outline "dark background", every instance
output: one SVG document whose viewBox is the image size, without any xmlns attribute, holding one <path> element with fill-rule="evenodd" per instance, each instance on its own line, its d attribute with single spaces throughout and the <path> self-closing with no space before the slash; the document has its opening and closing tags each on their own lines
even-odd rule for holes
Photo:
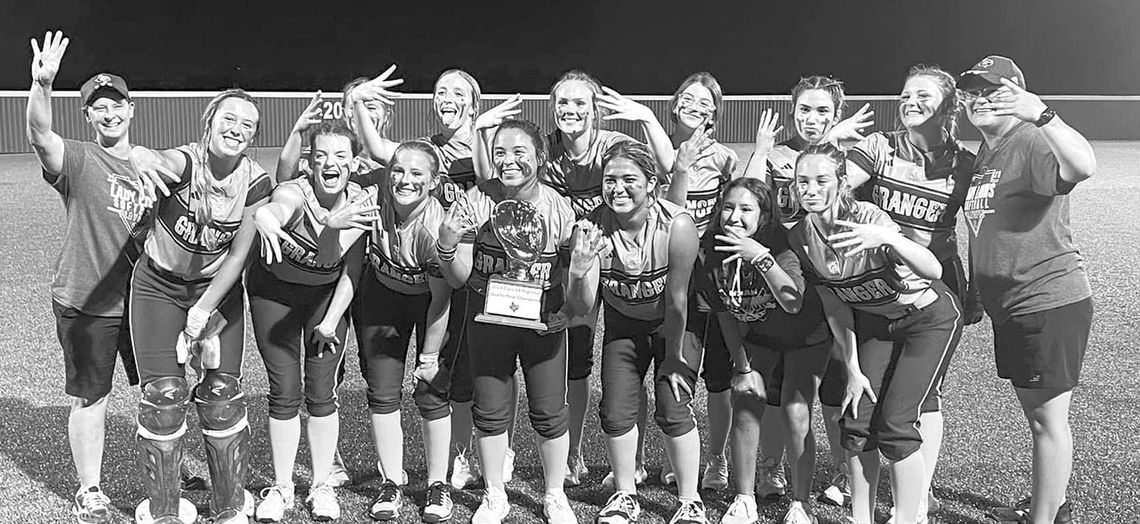
<svg viewBox="0 0 1140 524">
<path fill-rule="evenodd" d="M 345 2 L 168 1 L 3 1 L 5 14 L 0 14 L 0 88 L 23 90 L 29 85 L 30 38 L 60 27 L 73 39 L 57 82 L 58 89 L 74 89 L 91 74 L 104 70 L 122 73 L 134 89 L 207 90 L 238 86 L 254 90 L 337 90 L 355 75 L 375 75 L 394 62 L 408 92 L 428 92 L 439 71 L 459 66 L 476 75 L 487 93 L 545 93 L 562 71 L 580 67 L 627 94 L 669 94 L 687 74 L 700 70 L 713 71 L 729 94 L 784 94 L 800 75 L 825 72 L 847 81 L 849 94 L 895 94 L 907 67 L 917 62 L 937 63 L 957 73 L 990 52 L 1011 56 L 1024 68 L 1030 89 L 1043 94 L 1140 94 L 1140 2 L 1125 0 L 864 1 L 774 2 L 765 0 L 664 2 L 436 1 L 424 0 Z"/>
</svg>

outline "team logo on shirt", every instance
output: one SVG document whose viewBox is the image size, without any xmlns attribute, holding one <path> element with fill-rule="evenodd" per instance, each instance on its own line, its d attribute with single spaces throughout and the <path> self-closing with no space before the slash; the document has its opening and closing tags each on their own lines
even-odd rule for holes
<svg viewBox="0 0 1140 524">
<path fill-rule="evenodd" d="M 140 228 L 144 227 L 142 218 L 155 202 L 145 195 L 141 189 L 141 183 L 129 177 L 115 173 L 109 173 L 107 178 L 111 203 L 106 209 L 118 215 L 127 229 L 132 235 L 137 233 Z"/>
<path fill-rule="evenodd" d="M 699 230 L 703 230 L 708 224 L 711 216 L 715 209 L 720 192 L 720 188 L 715 188 L 704 191 L 693 191 L 688 194 L 686 202 L 686 209 L 692 217 Z"/>
<path fill-rule="evenodd" d="M 986 215 L 994 212 L 990 204 L 990 199 L 994 197 L 996 187 L 1002 175 L 1001 169 L 986 168 L 980 173 L 975 173 L 972 179 L 963 208 L 963 212 L 972 231 L 974 236 L 978 235 L 981 224 Z"/>
<path fill-rule="evenodd" d="M 622 272 L 614 270 L 602 270 L 600 277 L 603 288 L 616 297 L 630 304 L 644 304 L 654 302 L 660 298 L 665 289 L 668 266 L 657 270 L 636 275 L 628 275 Z"/>
<path fill-rule="evenodd" d="M 848 304 L 867 306 L 875 306 L 887 304 L 896 301 L 902 292 L 906 290 L 906 285 L 895 276 L 891 267 L 887 266 L 844 281 L 824 281 L 825 285 L 832 290 L 839 299 Z"/>
<path fill-rule="evenodd" d="M 943 218 L 948 207 L 948 199 L 945 195 L 941 195 L 912 186 L 885 179 L 879 179 L 874 186 L 872 195 L 874 203 L 883 210 L 890 214 L 892 219 L 902 225 L 928 231 L 935 230 Z"/>
</svg>

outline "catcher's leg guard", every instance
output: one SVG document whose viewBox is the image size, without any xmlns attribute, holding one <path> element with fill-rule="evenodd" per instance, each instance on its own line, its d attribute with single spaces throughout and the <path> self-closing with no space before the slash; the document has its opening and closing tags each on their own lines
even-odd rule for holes
<svg viewBox="0 0 1140 524">
<path fill-rule="evenodd" d="M 180 504 L 180 470 L 183 449 L 182 437 L 186 430 L 186 415 L 190 395 L 189 386 L 183 377 L 162 377 L 146 385 L 143 389 L 138 412 L 137 462 L 143 477 L 143 481 L 149 504 L 149 513 L 156 523 L 178 517 Z"/>
<path fill-rule="evenodd" d="M 247 474 L 247 460 L 249 453 L 249 433 L 245 404 L 240 382 L 235 376 L 222 373 L 208 372 L 195 389 L 195 402 L 203 433 L 208 466 L 211 477 L 213 507 L 216 521 L 223 522 L 242 512 L 245 501 L 244 485 Z"/>
</svg>

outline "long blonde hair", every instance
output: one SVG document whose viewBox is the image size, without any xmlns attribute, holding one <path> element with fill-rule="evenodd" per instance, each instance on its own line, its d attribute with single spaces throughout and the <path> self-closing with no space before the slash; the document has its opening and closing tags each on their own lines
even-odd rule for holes
<svg viewBox="0 0 1140 524">
<path fill-rule="evenodd" d="M 191 169 L 189 208 L 197 224 L 202 225 L 213 224 L 211 209 L 211 189 L 214 182 L 209 163 L 209 149 L 211 125 L 221 103 L 225 100 L 231 98 L 237 98 L 248 102 L 256 108 L 259 107 L 257 101 L 245 91 L 239 88 L 231 88 L 220 93 L 208 103 L 202 117 L 203 132 L 198 144 L 198 161 L 200 165 L 198 169 Z M 260 129 L 260 117 L 258 122 L 251 140 L 256 137 Z"/>
</svg>

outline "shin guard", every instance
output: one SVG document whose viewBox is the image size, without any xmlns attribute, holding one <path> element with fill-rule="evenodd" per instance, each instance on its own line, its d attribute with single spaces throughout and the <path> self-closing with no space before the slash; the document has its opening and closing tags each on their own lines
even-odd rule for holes
<svg viewBox="0 0 1140 524">
<path fill-rule="evenodd" d="M 181 487 L 180 476 L 183 448 L 182 437 L 186 430 L 186 415 L 190 396 L 188 383 L 181 377 L 163 377 L 144 386 L 139 406 L 137 438 L 137 463 L 143 478 L 144 487 L 149 503 L 149 513 L 156 522 L 179 517 Z"/>
<path fill-rule="evenodd" d="M 250 435 L 241 385 L 236 376 L 208 371 L 205 377 L 195 390 L 195 402 L 203 433 L 207 462 L 211 477 L 212 504 L 216 521 L 223 521 L 242 511 L 245 501 L 244 484 L 246 480 Z"/>
</svg>

